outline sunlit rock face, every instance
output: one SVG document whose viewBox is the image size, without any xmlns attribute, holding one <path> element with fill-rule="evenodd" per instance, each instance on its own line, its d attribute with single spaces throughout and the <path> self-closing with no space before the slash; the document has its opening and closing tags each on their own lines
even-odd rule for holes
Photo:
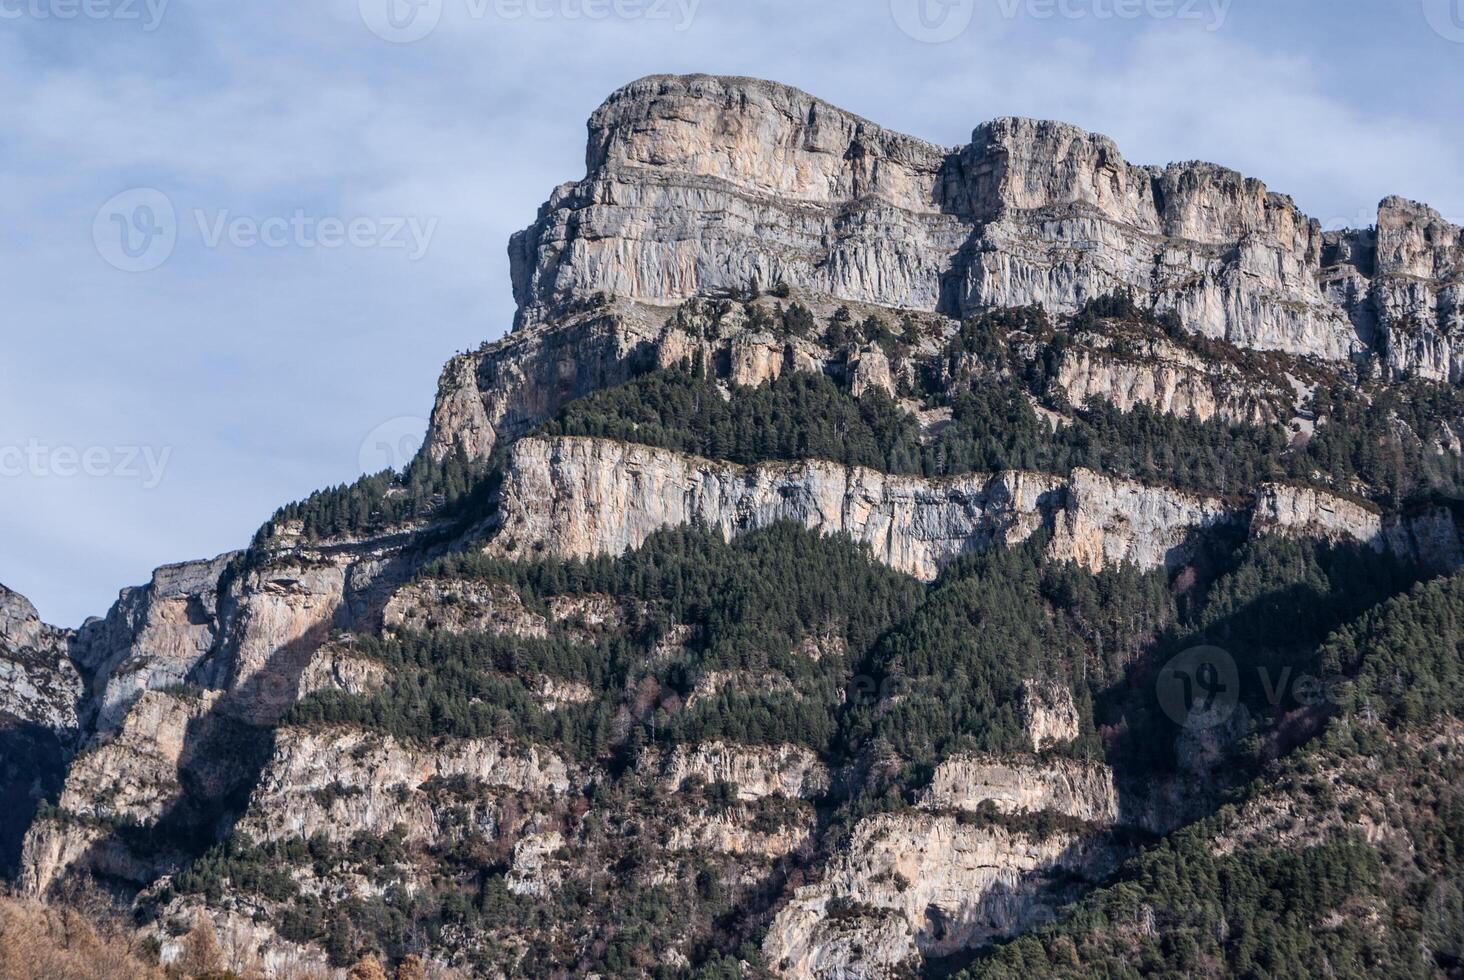
<svg viewBox="0 0 1464 980">
<path fill-rule="evenodd" d="M 1161 310 L 1176 312 L 1189 330 L 1249 348 L 1280 350 L 1338 361 L 1381 341 L 1394 370 L 1446 377 L 1453 371 L 1450 337 L 1459 320 L 1459 231 L 1427 208 L 1391 198 L 1381 205 L 1378 232 L 1326 235 L 1284 195 L 1224 167 L 1194 161 L 1154 167 L 1129 164 L 1109 138 L 1056 122 L 1004 117 L 977 127 L 966 147 L 946 148 L 898 134 L 785 85 L 742 78 L 657 75 L 615 92 L 590 119 L 586 177 L 557 188 L 533 225 L 514 237 L 509 250 L 522 323 L 540 322 L 569 303 L 600 292 L 667 305 L 699 294 L 774 282 L 848 301 L 961 315 L 982 307 L 1037 304 L 1068 313 L 1090 298 L 1126 287 Z"/>
</svg>

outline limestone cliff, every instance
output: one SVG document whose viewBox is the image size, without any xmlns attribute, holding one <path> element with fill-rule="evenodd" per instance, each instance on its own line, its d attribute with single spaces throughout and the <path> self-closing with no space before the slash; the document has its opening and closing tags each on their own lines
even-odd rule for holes
<svg viewBox="0 0 1464 980">
<path fill-rule="evenodd" d="M 1214 729 L 1142 728 L 1162 721 L 1152 704 L 1124 712 L 1158 665 L 1142 661 L 1222 574 L 1207 541 L 1247 548 L 1251 536 L 1359 544 L 1444 572 L 1464 565 L 1459 518 L 1439 501 L 1388 510 L 1351 496 L 1350 476 L 1317 472 L 1318 486 L 1249 482 L 1225 495 L 1183 491 L 1053 462 L 1064 473 L 1014 470 L 925 478 L 810 458 L 747 465 L 598 437 L 549 437 L 535 430 L 572 402 L 657 370 L 685 369 L 700 405 L 801 371 L 853 412 L 886 412 L 901 424 L 904 469 L 947 472 L 919 455 L 946 427 L 971 424 L 957 399 L 999 382 L 1046 434 L 1080 424 L 1088 402 L 1262 430 L 1279 463 L 1328 423 L 1314 410 L 1328 388 L 1362 385 L 1366 400 L 1405 377 L 1464 382 L 1464 236 L 1424 205 L 1389 198 L 1374 231 L 1324 234 L 1285 197 L 1210 163 L 1126 163 L 1111 140 L 1061 123 L 1003 118 L 977 128 L 969 145 L 946 149 L 867 121 L 777 84 L 727 77 L 653 77 L 626 86 L 590 118 L 586 177 L 557 190 L 509 250 L 519 307 L 513 334 L 447 365 L 421 461 L 476 463 L 469 494 L 450 498 L 440 486 L 411 520 L 378 520 L 370 494 L 326 496 L 372 530 L 319 536 L 294 517 L 273 522 L 248 551 L 161 568 L 103 615 L 72 632 L 45 626 L 25 599 L 0 587 L 0 859 L 32 894 L 60 894 L 81 877 L 132 901 L 165 960 L 182 955 L 182 935 L 200 913 L 237 963 L 327 973 L 401 923 L 436 973 L 532 972 L 550 956 L 575 973 L 616 957 L 631 969 L 699 967 L 761 935 L 762 967 L 792 977 L 892 977 L 1029 929 L 1111 873 L 1136 831 L 1165 832 L 1206 813 L 1243 739 L 1257 756 L 1303 739 L 1324 722 L 1315 712 L 1240 708 Z M 919 666 L 923 624 L 838 622 L 820 595 L 796 596 L 796 628 L 745 632 L 715 622 L 711 586 L 680 607 L 634 562 L 525 566 L 542 558 L 618 557 L 661 530 L 699 522 L 729 539 L 786 521 L 866 546 L 890 592 L 924 603 L 960 556 L 1041 536 L 1056 582 L 1012 591 L 1014 615 L 1053 626 L 1066 615 L 1064 589 L 1089 589 L 1083 570 L 1168 570 L 1141 581 L 1171 605 L 1133 600 L 1109 620 L 1105 595 L 1128 587 L 1123 574 L 1073 599 L 1082 627 L 1049 646 L 1072 660 L 1051 669 L 1030 648 L 1020 670 L 999 677 L 961 659 L 959 635 L 935 665 Z M 951 665 L 952 719 L 883 728 L 900 689 L 863 689 Z M 1446 467 L 1461 453 L 1457 418 L 1413 436 Z M 1155 737 L 1174 772 L 1132 771 L 1127 739 Z M 1086 300 L 1127 289 L 1137 301 L 1130 314 L 1094 313 Z M 1282 793 L 1251 834 L 1286 826 L 1296 799 Z M 655 935 L 656 962 L 636 960 L 626 936 Z M 994 706 L 983 730 L 953 715 Z M 995 603 L 972 628 L 1002 628 Z M 1031 648 L 1048 646 L 1041 630 L 1016 635 Z"/>
<path fill-rule="evenodd" d="M 620 553 L 639 544 L 655 530 L 700 520 L 730 535 L 786 520 L 867 543 L 879 561 L 929 581 L 950 558 L 998 542 L 1021 542 L 1044 524 L 1054 527 L 1053 555 L 1095 568 L 1127 561 L 1147 569 L 1181 561 L 1190 532 L 1236 519 L 1220 502 L 1077 471 L 1068 479 L 1024 472 L 936 480 L 896 476 L 814 460 L 744 467 L 601 439 L 523 439 L 513 447 L 502 493 L 501 527 L 489 548 L 502 555 L 529 555 L 542 552 L 578 557 Z"/>
<path fill-rule="evenodd" d="M 432 787 L 458 781 L 476 788 L 504 793 L 564 794 L 581 779 L 557 754 L 539 749 L 520 750 L 491 740 L 445 740 L 433 746 L 408 746 L 393 739 L 355 730 L 311 731 L 283 728 L 271 759 L 253 793 L 241 830 L 255 840 L 268 841 L 324 835 L 334 841 L 348 841 L 357 834 L 384 835 L 400 825 L 407 841 L 429 845 L 450 837 L 454 831 L 448 821 L 466 819 L 435 803 Z M 491 829 L 497 810 L 491 807 L 467 820 L 469 827 L 483 821 Z"/>
<path fill-rule="evenodd" d="M 1389 199 L 1381 206 L 1376 254 L 1354 234 L 1342 250 L 1286 197 L 1230 170 L 1203 162 L 1144 168 L 1126 162 L 1110 139 L 1061 123 L 1005 118 L 978 127 L 966 147 L 944 148 L 889 131 L 787 86 L 741 78 L 653 76 L 614 93 L 590 119 L 586 177 L 556 189 L 535 223 L 509 245 L 514 284 L 523 323 L 541 322 L 571 301 L 602 292 L 664 305 L 716 290 L 779 283 L 843 300 L 962 315 L 980 307 L 1038 304 L 1069 313 L 1086 299 L 1124 286 L 1179 316 L 1191 331 L 1251 348 L 1281 350 L 1339 361 L 1373 343 L 1376 328 L 1397 369 L 1448 375 L 1450 325 L 1458 317 L 1458 287 L 1452 286 L 1460 232 L 1428 210 Z"/>
<path fill-rule="evenodd" d="M 42 623 L 33 604 L 20 595 L 0 585 L 0 719 L 5 716 L 58 733 L 75 732 L 83 693 L 83 677 L 71 659 L 69 632 Z"/>
<path fill-rule="evenodd" d="M 856 826 L 846 849 L 836 856 L 821 883 L 799 888 L 777 915 L 763 943 L 764 960 L 782 976 L 791 978 L 892 977 L 917 964 L 923 955 L 939 956 L 1018 931 L 1050 915 L 1064 893 L 1060 883 L 1083 874 L 1099 874 L 1107 851 L 1068 831 L 1041 838 L 995 824 L 969 824 L 953 816 L 913 811 L 869 817 Z"/>
<path fill-rule="evenodd" d="M 976 811 L 986 804 L 1004 813 L 1055 813 L 1096 824 L 1114 824 L 1119 818 L 1118 796 L 1110 768 L 1102 764 L 1059 759 L 1049 761 L 1003 757 L 958 756 L 941 763 L 922 798 L 922 805 L 937 810 Z"/>
<path fill-rule="evenodd" d="M 92 675 L 91 707 L 96 730 L 109 733 L 121 725 L 129 707 L 146 690 L 159 690 L 182 682 L 212 648 L 219 629 L 219 583 L 233 555 L 227 554 L 214 559 L 165 566 L 156 570 L 149 585 L 124 589 L 106 616 L 83 626 L 77 646 Z"/>
</svg>

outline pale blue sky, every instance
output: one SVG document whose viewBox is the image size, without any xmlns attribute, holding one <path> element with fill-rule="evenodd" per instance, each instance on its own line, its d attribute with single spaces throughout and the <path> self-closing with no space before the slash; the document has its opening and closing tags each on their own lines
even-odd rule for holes
<svg viewBox="0 0 1464 980">
<path fill-rule="evenodd" d="M 440 365 L 452 354 L 503 334 L 512 319 L 505 244 L 557 184 L 583 174 L 584 119 L 613 88 L 647 73 L 701 71 L 777 78 L 893 127 L 948 145 L 964 142 L 977 122 L 1007 113 L 1064 119 L 1111 135 L 1136 163 L 1208 158 L 1261 178 L 1331 226 L 1369 224 L 1381 196 L 1403 193 L 1464 220 L 1460 107 L 1464 102 L 1464 0 L 953 0 L 556 0 L 423 0 L 387 21 L 386 0 L 0 0 L 0 257 L 5 353 L 0 359 L 0 582 L 31 596 L 47 619 L 69 626 L 106 609 L 121 586 L 145 581 L 152 566 L 240 547 L 278 504 L 358 475 L 362 443 L 396 442 L 429 412 Z M 138 194 L 106 202 L 136 188 L 155 188 L 175 211 L 176 243 L 155 270 L 121 271 L 161 257 L 120 253 L 113 213 L 146 219 Z M 419 30 L 436 27 L 413 44 L 381 39 Z"/>
</svg>

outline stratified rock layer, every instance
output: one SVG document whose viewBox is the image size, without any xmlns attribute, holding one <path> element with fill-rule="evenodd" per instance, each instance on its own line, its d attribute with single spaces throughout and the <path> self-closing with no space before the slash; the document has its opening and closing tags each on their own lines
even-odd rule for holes
<svg viewBox="0 0 1464 980">
<path fill-rule="evenodd" d="M 1144 168 L 1125 161 L 1112 140 L 1063 123 L 1007 118 L 980 125 L 966 147 L 948 149 L 890 131 L 785 85 L 740 78 L 653 76 L 613 93 L 590 120 L 586 178 L 557 188 L 533 226 L 513 238 L 510 248 L 515 292 L 525 322 L 539 322 L 568 303 L 603 292 L 651 303 L 672 304 L 697 294 L 778 283 L 847 301 L 961 315 L 981 307 L 1037 304 L 1068 313 L 1090 298 L 1125 287 L 1161 310 L 1174 310 L 1190 330 L 1250 348 L 1282 350 L 1337 361 L 1378 342 L 1397 371 L 1449 378 L 1458 375 L 1454 336 L 1460 320 L 1460 231 L 1427 208 L 1392 198 L 1381 203 L 1377 236 L 1354 232 L 1327 236 L 1285 196 L 1231 170 L 1203 162 Z"/>
</svg>

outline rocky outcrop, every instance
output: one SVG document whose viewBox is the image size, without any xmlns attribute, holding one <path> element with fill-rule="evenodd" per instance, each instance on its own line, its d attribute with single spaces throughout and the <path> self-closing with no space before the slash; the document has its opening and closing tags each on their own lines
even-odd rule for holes
<svg viewBox="0 0 1464 980">
<path fill-rule="evenodd" d="M 378 733 L 342 728 L 311 729 L 287 728 L 278 731 L 273 756 L 262 774 L 239 828 L 255 840 L 275 840 L 324 834 L 332 840 L 346 842 L 359 833 L 382 835 L 400 825 L 411 842 L 431 843 L 461 832 L 462 819 L 454 832 L 444 824 L 447 808 L 438 806 L 431 793 L 434 786 L 460 785 L 468 791 L 462 805 L 472 811 L 466 823 L 491 838 L 497 823 L 494 793 L 564 794 L 578 782 L 565 761 L 554 753 L 538 747 L 518 748 L 497 740 L 443 739 L 426 746 L 409 745 Z"/>
<path fill-rule="evenodd" d="M 227 554 L 211 560 L 168 565 L 156 570 L 149 585 L 125 589 L 104 618 L 87 623 L 80 632 L 77 647 L 93 676 L 93 726 L 103 734 L 118 729 L 131 705 L 146 691 L 162 689 L 183 682 L 212 648 L 219 631 L 219 586 L 225 570 L 235 556 Z"/>
<path fill-rule="evenodd" d="M 1080 730 L 1080 719 L 1071 689 L 1066 685 L 1052 680 L 1030 679 L 1023 682 L 1018 692 L 1018 712 L 1028 739 L 1034 750 L 1040 752 L 1047 748 L 1069 742 L 1078 737 Z"/>
<path fill-rule="evenodd" d="M 1383 360 L 1394 375 L 1415 376 L 1456 383 L 1464 381 L 1464 268 L 1464 230 L 1446 221 L 1437 211 L 1422 204 L 1393 196 L 1381 202 L 1374 241 L 1374 276 L 1369 297 L 1369 314 L 1384 326 Z"/>
<path fill-rule="evenodd" d="M 65 789 L 58 803 L 60 809 L 71 815 L 143 825 L 153 824 L 183 797 L 180 770 L 192 726 L 209 711 L 219 696 L 216 691 L 178 695 L 162 692 L 147 692 L 141 696 L 114 738 L 81 754 L 71 765 Z"/>
<path fill-rule="evenodd" d="M 151 854 L 138 854 L 111 833 L 115 826 L 155 827 L 173 814 L 185 799 L 184 770 L 188 768 L 199 789 L 217 791 L 229 782 L 231 762 L 227 757 L 187 758 L 189 746 L 202 741 L 197 730 L 218 698 L 217 692 L 178 696 L 162 692 L 144 692 L 127 715 L 127 721 L 108 742 L 85 751 L 72 761 L 54 814 L 37 820 L 27 833 L 21 859 L 21 887 L 29 893 L 42 896 L 66 873 L 79 870 L 105 875 L 143 885 L 166 869 L 170 842 L 161 839 Z"/>
<path fill-rule="evenodd" d="M 442 373 L 424 451 L 438 461 L 460 452 L 469 459 L 486 460 L 498 443 L 516 438 L 550 417 L 565 404 L 588 393 L 627 381 L 660 333 L 660 323 L 623 306 L 613 311 L 600 310 L 565 317 L 552 324 L 519 331 L 490 347 L 451 359 Z"/>
<path fill-rule="evenodd" d="M 8 717 L 23 725 L 32 725 L 59 735 L 73 736 L 78 726 L 84 685 L 81 674 L 71 659 L 71 633 L 42 623 L 36 609 L 26 598 L 0 585 L 0 720 Z"/>
<path fill-rule="evenodd" d="M 545 618 L 525 608 L 519 594 L 508 585 L 460 580 L 426 579 L 396 590 L 383 609 L 383 627 L 390 632 L 481 632 L 520 637 L 545 637 L 549 631 Z"/>
<path fill-rule="evenodd" d="M 43 891 L 69 870 L 89 871 L 144 885 L 187 857 L 158 846 L 135 851 L 136 835 L 116 833 L 119 827 L 168 824 L 165 839 L 199 839 L 238 812 L 228 812 L 248 790 L 267 751 L 268 729 L 303 694 L 326 687 L 367 690 L 379 680 L 375 665 L 354 662 L 340 649 L 317 655 L 332 630 L 369 618 L 406 571 L 395 556 L 402 545 L 389 537 L 381 541 L 343 542 L 317 548 L 293 547 L 250 557 L 234 556 L 161 568 L 147 587 L 125 590 L 106 618 L 87 622 L 73 642 L 80 662 L 95 671 L 91 681 L 95 722 L 87 749 L 69 766 L 58 802 L 62 817 L 38 821 L 29 830 L 21 856 L 21 880 L 32 890 Z"/>
<path fill-rule="evenodd" d="M 502 527 L 488 548 L 507 557 L 545 552 L 570 557 L 620 553 L 640 545 L 654 530 L 701 521 L 730 535 L 788 520 L 832 534 L 844 533 L 870 546 L 875 557 L 894 568 L 929 581 L 950 558 L 1000 542 L 1020 542 L 1045 523 L 1053 528 L 1052 555 L 1097 569 L 1129 560 L 1144 569 L 1181 561 L 1189 536 L 1199 529 L 1237 519 L 1220 502 L 1076 470 L 1070 479 L 1019 472 L 940 479 L 897 476 L 815 460 L 743 467 L 641 446 L 591 438 L 524 439 L 513 446 L 501 496 Z"/>
<path fill-rule="evenodd" d="M 641 763 L 645 771 L 655 777 L 667 791 L 678 791 L 692 778 L 704 784 L 719 783 L 735 783 L 738 798 L 746 802 L 772 796 L 782 796 L 791 799 L 816 798 L 826 792 L 830 785 L 830 773 L 810 750 L 794 745 L 759 747 L 712 741 L 690 746 L 679 746 L 661 757 L 649 756 Z"/>
<path fill-rule="evenodd" d="M 1381 546 L 1382 516 L 1377 508 L 1310 488 L 1286 484 L 1267 484 L 1259 489 L 1252 527 L 1253 534 L 1313 538 L 1337 541 L 1348 540 Z"/>
<path fill-rule="evenodd" d="M 944 207 L 935 190 L 946 181 L 947 152 L 928 143 L 890 132 L 787 87 L 748 80 L 699 77 L 645 79 L 613 94 L 591 119 L 586 180 L 558 187 L 533 226 L 514 237 L 509 247 L 514 290 L 524 321 L 533 322 L 568 299 L 601 291 L 663 305 L 722 289 L 785 282 L 812 292 L 895 307 L 933 309 L 940 300 L 941 280 L 949 259 L 969 236 L 966 219 Z"/>
<path fill-rule="evenodd" d="M 1140 341 L 1119 341 L 1110 335 L 1085 334 L 1058 356 L 1055 380 L 1072 406 L 1084 406 L 1092 397 L 1127 412 L 1141 405 L 1159 413 L 1207 420 L 1217 417 L 1234 423 L 1267 424 L 1288 420 L 1294 413 L 1295 393 L 1223 363 L 1210 363 L 1172 343 L 1151 338 Z"/>
<path fill-rule="evenodd" d="M 366 695 L 381 689 L 388 681 L 387 667 L 380 662 L 355 654 L 348 645 L 327 642 L 317 649 L 301 676 L 298 687 L 298 696 L 303 699 L 319 691 L 339 691 L 353 695 Z"/>
<path fill-rule="evenodd" d="M 1451 509 L 1436 506 L 1385 514 L 1375 506 L 1308 487 L 1286 484 L 1264 484 L 1259 490 L 1251 524 L 1252 534 L 1310 538 L 1338 542 L 1355 542 L 1411 560 L 1439 573 L 1448 573 L 1464 566 L 1464 549 L 1458 517 Z"/>
<path fill-rule="evenodd" d="M 1100 763 L 1058 758 L 1047 760 L 1016 757 L 962 756 L 942 761 L 922 797 L 922 805 L 933 809 L 976 812 L 987 805 L 1004 814 L 1052 812 L 1094 824 L 1114 824 L 1119 818 L 1118 797 L 1111 768 Z"/>
<path fill-rule="evenodd" d="M 1174 310 L 1191 331 L 1245 346 L 1343 360 L 1372 342 L 1374 327 L 1403 329 L 1410 317 L 1430 325 L 1426 339 L 1388 344 L 1399 371 L 1450 371 L 1451 346 L 1437 342 L 1458 318 L 1458 230 L 1421 206 L 1384 201 L 1375 246 L 1355 234 L 1328 237 L 1287 198 L 1231 170 L 1202 162 L 1145 168 L 1125 162 L 1112 140 L 1062 123 L 1006 118 L 979 126 L 967 146 L 950 150 L 889 131 L 785 85 L 740 78 L 654 76 L 614 93 L 591 118 L 586 178 L 557 188 L 532 226 L 510 244 L 512 274 L 523 323 L 537 323 L 574 301 L 602 292 L 666 306 L 699 294 L 779 282 L 841 300 L 962 315 L 981 307 L 1038 304 L 1069 313 L 1088 298 L 1126 287 L 1160 310 Z"/>
<path fill-rule="evenodd" d="M 832 859 L 820 883 L 799 888 L 773 920 L 763 944 L 764 961 L 780 975 L 788 978 L 889 977 L 923 957 L 944 955 L 1014 933 L 1051 914 L 1060 893 L 1057 882 L 1074 874 L 1092 873 L 1109 859 L 1104 846 L 1065 832 L 1039 838 L 995 824 L 968 823 L 953 816 L 913 811 L 869 817 L 857 824 L 846 847 Z"/>
<path fill-rule="evenodd" d="M 771 861 L 795 851 L 810 841 L 817 822 L 816 814 L 811 805 L 799 804 L 782 813 L 775 820 L 759 819 L 762 813 L 743 804 L 711 812 L 696 807 L 679 815 L 666 843 L 668 850 L 688 852 L 709 852 Z M 758 868 L 748 867 L 748 879 L 755 879 L 761 874 Z"/>
</svg>

